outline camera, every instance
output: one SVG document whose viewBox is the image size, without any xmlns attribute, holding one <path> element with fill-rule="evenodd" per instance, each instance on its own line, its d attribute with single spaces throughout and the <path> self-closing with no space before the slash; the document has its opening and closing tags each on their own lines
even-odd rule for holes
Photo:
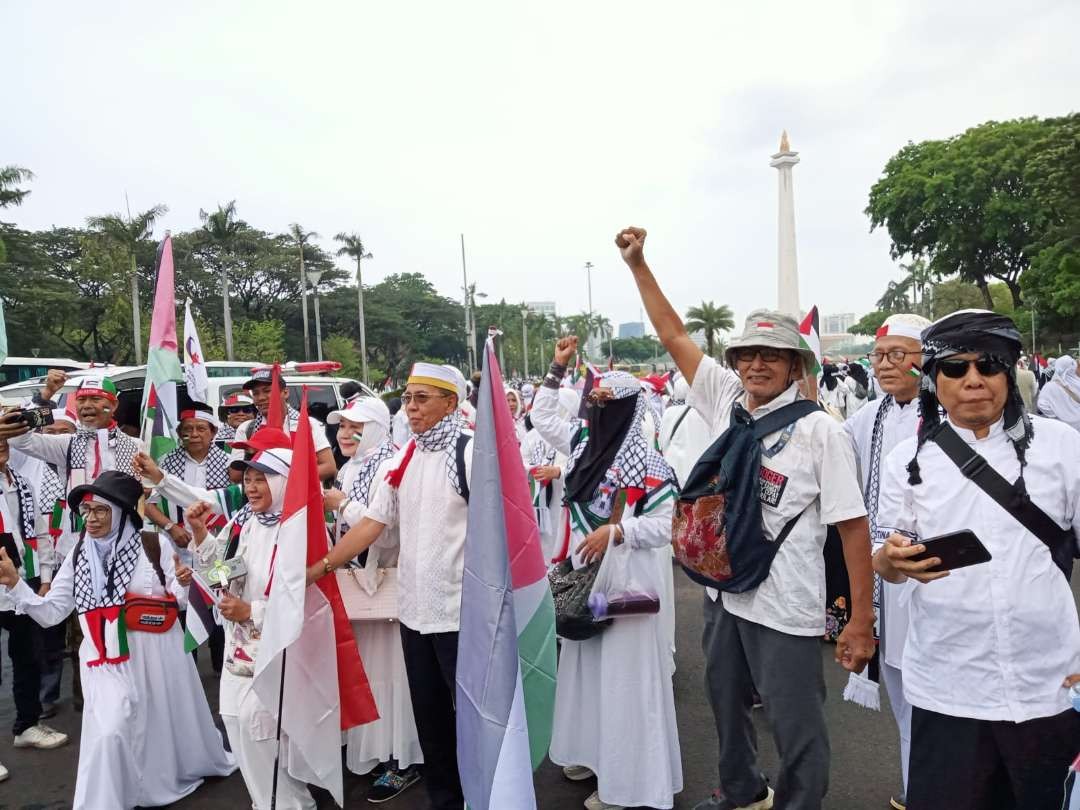
<svg viewBox="0 0 1080 810">
<path fill-rule="evenodd" d="M 26 425 L 31 429 L 38 429 L 45 426 L 54 424 L 52 408 L 47 406 L 41 406 L 24 409 L 14 412 L 14 416 L 10 416 L 8 421 L 16 423 L 20 422 Z"/>
</svg>

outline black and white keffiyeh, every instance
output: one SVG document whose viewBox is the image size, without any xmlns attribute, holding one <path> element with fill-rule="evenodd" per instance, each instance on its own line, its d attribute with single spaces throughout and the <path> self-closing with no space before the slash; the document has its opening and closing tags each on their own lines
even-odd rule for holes
<svg viewBox="0 0 1080 810">
<path fill-rule="evenodd" d="M 103 465 L 99 473 L 109 469 L 117 470 L 138 479 L 133 464 L 134 457 L 140 450 L 138 442 L 118 429 L 114 422 L 106 431 L 79 427 L 69 443 L 66 462 L 68 470 L 77 469 L 86 470 L 89 461 L 93 470 L 93 461 L 88 458 L 90 441 L 107 434 L 108 450 L 112 457 L 112 463 L 108 466 Z"/>
<path fill-rule="evenodd" d="M 651 447 L 642 430 L 642 423 L 647 406 L 639 381 L 627 372 L 613 371 L 601 375 L 602 385 L 614 393 L 614 404 L 635 397 L 632 412 L 628 407 L 618 418 L 619 424 L 613 426 L 604 439 L 608 444 L 607 449 L 589 448 L 590 442 L 594 441 L 605 417 L 600 411 L 611 408 L 611 404 L 601 408 L 594 404 L 587 405 L 594 425 L 579 419 L 572 421 L 572 435 L 579 437 L 566 466 L 566 501 L 592 502 L 597 493 L 600 482 L 606 479 L 615 479 L 619 488 L 648 490 L 647 479 L 662 481 L 675 478 L 671 468 L 659 453 Z M 610 447 L 622 432 L 621 442 L 609 461 Z"/>
<path fill-rule="evenodd" d="M 366 507 L 370 501 L 371 487 L 375 474 L 382 463 L 394 457 L 398 450 L 389 436 L 386 440 L 359 461 L 359 469 L 347 495 L 352 500 Z"/>
<path fill-rule="evenodd" d="M 38 511 L 35 507 L 34 491 L 30 481 L 9 467 L 7 471 L 16 492 L 19 509 L 18 519 L 24 542 L 30 542 L 36 535 L 36 519 Z M 51 501 L 49 508 L 51 512 Z"/>
<path fill-rule="evenodd" d="M 228 473 L 230 457 L 216 446 L 212 445 L 205 461 L 206 467 L 206 489 L 218 489 L 228 486 L 232 483 Z M 183 481 L 185 473 L 187 462 L 197 463 L 185 450 L 178 448 L 164 456 L 159 463 L 160 468 Z"/>
<path fill-rule="evenodd" d="M 426 452 L 444 451 L 447 475 L 455 491 L 460 496 L 464 495 L 461 490 L 457 466 L 457 444 L 459 436 L 466 432 L 461 418 L 455 413 L 445 417 L 428 430 L 420 434 L 414 434 L 412 441 L 422 450 Z"/>
<path fill-rule="evenodd" d="M 89 556 L 98 552 L 90 545 L 95 541 L 84 534 L 75 562 L 74 581 L 74 595 L 77 613 L 82 614 L 98 608 L 119 606 L 123 604 L 142 549 L 142 544 L 139 531 L 131 524 L 127 515 L 123 515 L 115 543 L 108 553 L 104 562 L 106 569 L 106 580 L 104 590 L 99 594 L 95 593 Z"/>
<path fill-rule="evenodd" d="M 290 405 L 286 407 L 285 424 L 285 428 L 287 432 L 291 433 L 295 431 L 298 424 L 299 424 L 300 412 Z M 248 423 L 244 423 L 251 425 L 246 430 L 246 437 L 249 439 L 253 437 L 257 430 L 266 425 L 266 418 L 260 413 L 256 413 L 256 416 Z"/>
</svg>

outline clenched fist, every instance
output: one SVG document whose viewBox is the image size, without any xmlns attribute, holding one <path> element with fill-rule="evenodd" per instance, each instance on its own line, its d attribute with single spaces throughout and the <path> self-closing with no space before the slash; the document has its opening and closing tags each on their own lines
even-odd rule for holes
<svg viewBox="0 0 1080 810">
<path fill-rule="evenodd" d="M 564 366 L 568 366 L 577 351 L 578 345 L 578 337 L 574 336 L 569 336 L 560 339 L 556 345 L 554 357 L 554 361 L 560 365 Z"/>
<path fill-rule="evenodd" d="M 615 236 L 615 242 L 621 253 L 623 259 L 629 267 L 633 269 L 644 264 L 643 248 L 647 233 L 645 229 L 636 227 L 626 227 Z"/>
</svg>

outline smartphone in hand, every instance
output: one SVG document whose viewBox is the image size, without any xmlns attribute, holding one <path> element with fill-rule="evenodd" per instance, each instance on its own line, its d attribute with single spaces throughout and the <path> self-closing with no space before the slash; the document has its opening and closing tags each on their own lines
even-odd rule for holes
<svg viewBox="0 0 1080 810">
<path fill-rule="evenodd" d="M 925 551 L 908 559 L 912 561 L 919 561 L 936 557 L 941 560 L 941 564 L 928 570 L 928 574 L 953 570 L 987 562 L 992 558 L 990 553 L 971 530 L 963 530 L 923 540 L 921 544 L 925 546 Z"/>
</svg>

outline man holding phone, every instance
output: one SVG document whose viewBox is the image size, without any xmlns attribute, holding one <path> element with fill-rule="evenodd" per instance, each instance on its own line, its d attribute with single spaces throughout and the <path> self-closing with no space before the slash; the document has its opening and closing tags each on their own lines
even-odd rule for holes
<svg viewBox="0 0 1080 810">
<path fill-rule="evenodd" d="M 1080 739 L 1080 714 L 1072 710 L 1063 679 L 1080 671 L 1080 626 L 1066 572 L 1071 571 L 1080 523 L 1080 434 L 1065 425 L 1026 414 L 1014 374 L 1021 347 L 1020 336 L 1011 319 L 986 311 L 966 310 L 938 320 L 923 333 L 923 386 L 920 396 L 921 424 L 917 436 L 903 442 L 886 458 L 876 524 L 889 538 L 874 558 L 875 569 L 890 583 L 904 583 L 911 621 L 903 658 L 904 694 L 913 707 L 908 806 L 912 810 L 948 807 L 952 810 L 1055 809 L 1061 806 L 1063 779 Z M 943 553 L 925 556 L 926 548 L 970 542 L 972 533 L 990 554 L 987 562 L 948 570 Z"/>
</svg>

